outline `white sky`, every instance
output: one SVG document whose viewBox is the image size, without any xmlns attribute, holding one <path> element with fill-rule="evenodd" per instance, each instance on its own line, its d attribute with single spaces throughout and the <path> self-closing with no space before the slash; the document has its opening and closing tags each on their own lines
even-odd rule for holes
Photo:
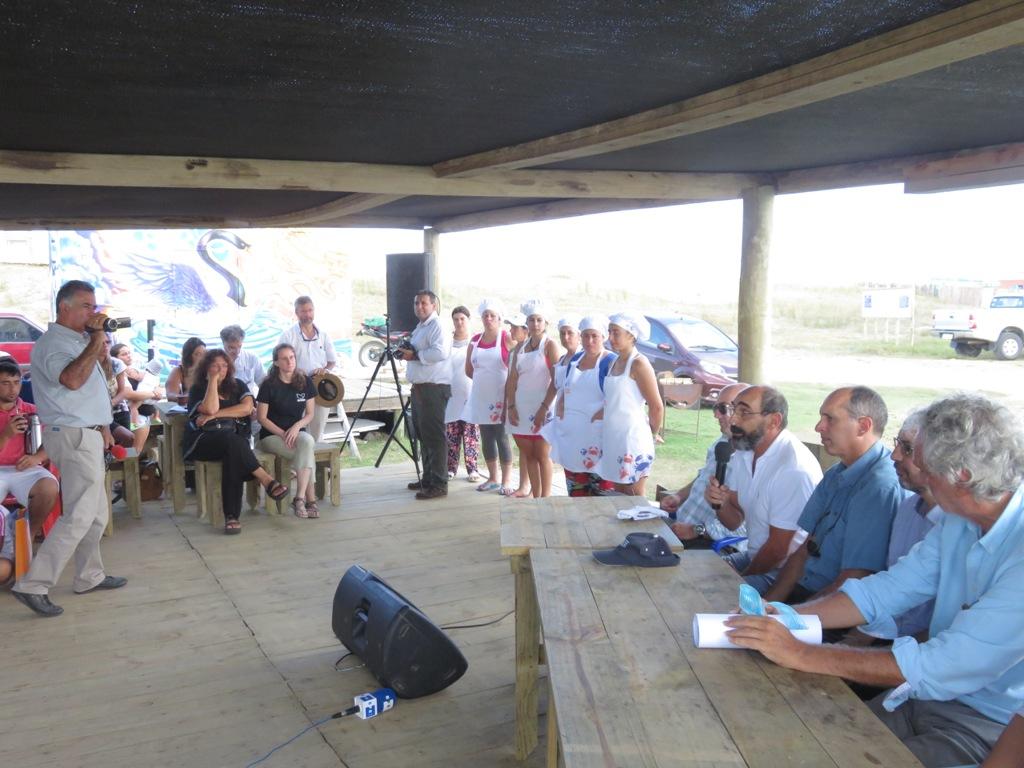
<svg viewBox="0 0 1024 768">
<path fill-rule="evenodd" d="M 1024 278 L 1024 185 L 924 195 L 904 195 L 901 184 L 776 197 L 772 249 L 773 278 L 778 284 L 857 285 L 866 282 L 905 284 L 952 280 L 984 280 Z M 733 201 L 598 215 L 441 235 L 442 279 L 486 284 L 497 264 L 505 265 L 505 279 L 527 285 L 546 275 L 581 275 L 593 283 L 658 293 L 658 285 L 691 286 L 687 290 L 715 299 L 713 285 L 721 286 L 721 298 L 734 298 L 739 269 L 741 202 Z M 397 230 L 339 230 L 330 234 L 336 246 L 350 254 L 354 278 L 384 280 L 384 254 L 422 251 L 421 233 Z M 654 267 L 659 275 L 656 284 L 651 282 Z"/>
</svg>

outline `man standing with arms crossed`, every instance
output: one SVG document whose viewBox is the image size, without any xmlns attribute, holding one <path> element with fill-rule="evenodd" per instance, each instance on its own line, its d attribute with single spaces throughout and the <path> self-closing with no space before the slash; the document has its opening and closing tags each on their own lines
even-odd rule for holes
<svg viewBox="0 0 1024 768">
<path fill-rule="evenodd" d="M 408 362 L 406 375 L 412 386 L 412 415 L 414 430 L 421 447 L 423 462 L 422 481 L 408 484 L 409 490 L 417 490 L 416 499 L 429 499 L 447 496 L 447 441 L 445 425 L 445 410 L 451 395 L 451 370 L 447 361 L 450 353 L 451 337 L 442 328 L 437 314 L 438 304 L 437 296 L 431 291 L 424 289 L 415 295 L 414 310 L 419 322 L 410 337 L 411 349 L 401 349 L 402 358 Z"/>
<path fill-rule="evenodd" d="M 112 418 L 110 400 L 99 359 L 105 355 L 103 323 L 105 316 L 96 312 L 94 288 L 88 283 L 76 280 L 63 284 L 56 297 L 57 319 L 34 345 L 31 361 L 34 398 L 43 427 L 43 443 L 48 455 L 61 472 L 65 510 L 35 555 L 29 570 L 15 585 L 11 594 L 41 616 L 59 616 L 64 610 L 50 601 L 47 593 L 55 585 L 72 554 L 75 558 L 74 590 L 78 595 L 97 589 L 114 589 L 126 585 L 126 578 L 106 575 L 98 548 L 109 516 L 104 484 L 104 450 L 114 445 L 109 428 Z"/>
<path fill-rule="evenodd" d="M 297 368 L 312 377 L 335 368 L 336 356 L 333 344 L 327 334 L 314 324 L 314 307 L 312 299 L 304 294 L 295 300 L 294 307 L 298 323 L 281 334 L 278 343 L 286 343 L 292 346 L 295 351 Z M 317 443 L 322 439 L 330 408 L 316 404 L 314 411 L 314 417 L 307 429 Z"/>
</svg>

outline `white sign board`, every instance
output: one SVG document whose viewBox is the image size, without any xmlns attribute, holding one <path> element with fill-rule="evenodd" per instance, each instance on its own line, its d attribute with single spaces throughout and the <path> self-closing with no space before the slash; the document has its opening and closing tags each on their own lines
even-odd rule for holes
<svg viewBox="0 0 1024 768">
<path fill-rule="evenodd" d="M 883 319 L 888 318 L 913 318 L 913 299 L 914 293 L 912 288 L 882 289 L 865 290 L 862 295 L 862 317 Z"/>
</svg>

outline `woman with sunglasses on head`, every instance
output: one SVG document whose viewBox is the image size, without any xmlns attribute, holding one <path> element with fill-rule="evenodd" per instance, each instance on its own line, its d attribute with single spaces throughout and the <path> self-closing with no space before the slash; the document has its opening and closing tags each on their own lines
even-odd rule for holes
<svg viewBox="0 0 1024 768">
<path fill-rule="evenodd" d="M 447 444 L 447 470 L 449 479 L 454 479 L 458 469 L 460 450 L 464 457 L 468 482 L 475 483 L 479 481 L 478 464 L 480 433 L 477 425 L 463 420 L 473 382 L 466 374 L 466 356 L 470 335 L 469 331 L 470 313 L 466 307 L 458 306 L 451 312 L 454 330 L 450 360 L 451 369 L 451 396 L 447 403 L 445 415 Z"/>
<path fill-rule="evenodd" d="M 251 433 L 250 420 L 253 410 L 253 397 L 246 384 L 235 377 L 232 361 L 223 349 L 211 349 L 196 367 L 194 384 L 189 392 L 188 407 L 189 416 L 183 444 L 183 456 L 187 460 L 222 461 L 222 497 L 225 520 L 225 534 L 240 534 L 240 517 L 244 482 L 253 478 L 262 484 L 270 497 L 278 501 L 287 494 L 288 488 L 277 481 L 260 466 L 249 443 Z"/>
<path fill-rule="evenodd" d="M 274 347 L 271 367 L 259 388 L 257 396 L 257 419 L 260 424 L 260 449 L 289 460 L 296 475 L 296 492 L 292 504 L 294 515 L 300 518 L 319 518 L 314 484 L 312 479 L 315 468 L 315 441 L 306 428 L 313 421 L 316 394 L 311 378 L 297 368 L 295 350 L 290 344 L 282 343 Z"/>
<path fill-rule="evenodd" d="M 505 385 L 507 377 L 509 356 L 514 343 L 510 335 L 502 329 L 502 307 L 496 299 L 485 299 L 477 308 L 483 324 L 483 332 L 472 337 L 466 350 L 465 373 L 473 382 L 465 413 L 465 421 L 479 425 L 483 452 L 489 475 L 487 481 L 478 486 L 477 491 L 485 492 L 502 489 L 505 494 L 512 493 L 509 483 L 512 463 L 511 450 L 505 428 Z M 498 461 L 501 465 L 500 485 L 498 481 Z"/>
<path fill-rule="evenodd" d="M 555 417 L 547 429 L 553 432 L 559 460 L 563 467 L 569 496 L 578 497 L 596 495 L 599 491 L 612 491 L 615 485 L 597 474 L 602 453 L 603 420 L 595 418 L 604 406 L 603 382 L 616 355 L 604 348 L 608 325 L 607 317 L 594 315 L 583 318 L 579 323 L 579 334 L 582 344 L 581 352 L 571 358 L 555 407 Z"/>
<path fill-rule="evenodd" d="M 528 328 L 528 338 L 514 350 L 510 363 L 510 371 L 506 387 L 509 429 L 520 451 L 520 475 L 528 475 L 532 495 L 536 498 L 550 496 L 552 467 L 550 456 L 550 447 L 539 431 L 548 420 L 549 410 L 540 408 L 553 381 L 553 369 L 558 357 L 557 346 L 546 335 L 547 313 L 541 301 L 533 300 L 522 305 Z M 528 493 L 515 493 L 516 497 L 525 497 Z"/>
<path fill-rule="evenodd" d="M 623 312 L 610 316 L 608 336 L 611 348 L 619 356 L 604 379 L 604 395 L 602 453 L 599 475 L 614 483 L 617 490 L 628 495 L 644 495 L 645 484 L 654 459 L 654 445 L 663 441 L 659 435 L 664 409 L 653 368 L 648 360 L 636 350 L 636 341 L 648 338 L 650 325 L 641 313 Z"/>
</svg>

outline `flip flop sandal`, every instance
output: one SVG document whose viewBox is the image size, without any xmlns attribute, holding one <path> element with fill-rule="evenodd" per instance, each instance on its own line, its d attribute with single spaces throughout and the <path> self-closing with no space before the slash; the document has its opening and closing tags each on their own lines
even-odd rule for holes
<svg viewBox="0 0 1024 768">
<path fill-rule="evenodd" d="M 240 522 L 237 520 L 229 520 L 225 522 L 224 535 L 236 535 L 240 534 L 241 530 Z"/>
<path fill-rule="evenodd" d="M 310 517 L 310 516 L 302 498 L 295 498 L 292 502 L 293 511 L 296 517 L 304 519 Z"/>
<path fill-rule="evenodd" d="M 282 500 L 281 499 L 288 494 L 288 488 L 287 486 L 276 481 L 271 481 L 273 482 L 266 487 L 266 491 L 269 496 L 276 501 Z"/>
<path fill-rule="evenodd" d="M 316 501 L 312 501 L 310 502 L 306 502 L 306 510 L 308 517 L 314 519 L 319 518 L 319 513 L 318 506 Z"/>
<path fill-rule="evenodd" d="M 511 497 L 515 495 L 515 489 L 505 486 L 500 488 L 499 494 L 506 497 Z"/>
<path fill-rule="evenodd" d="M 488 481 L 477 487 L 477 492 L 488 492 L 492 491 L 497 490 L 502 487 L 496 482 Z"/>
</svg>

